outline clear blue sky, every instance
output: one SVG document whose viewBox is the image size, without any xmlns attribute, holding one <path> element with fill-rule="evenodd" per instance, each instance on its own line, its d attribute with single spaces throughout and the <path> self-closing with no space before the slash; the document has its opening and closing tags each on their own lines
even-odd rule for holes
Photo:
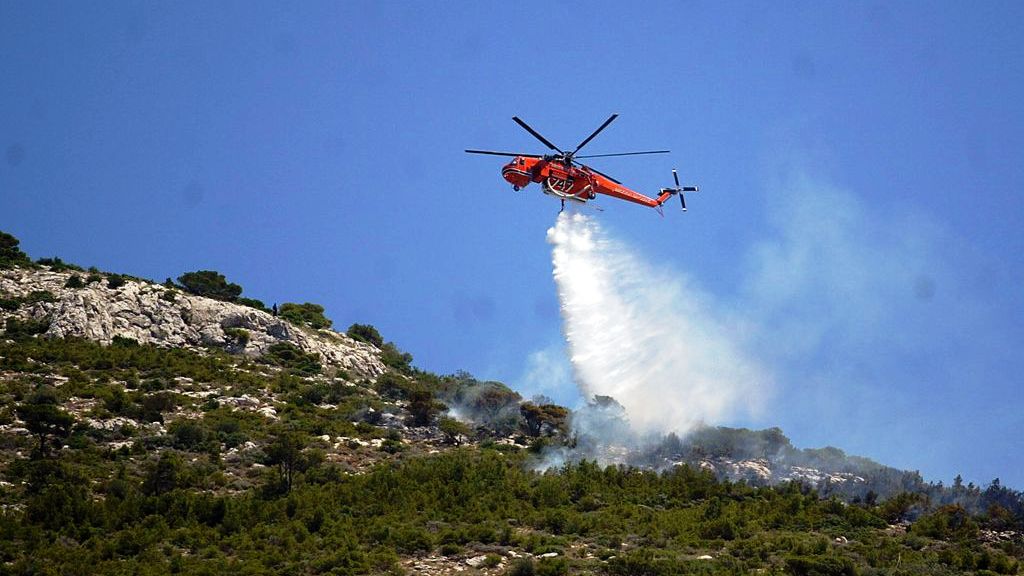
<svg viewBox="0 0 1024 576">
<path fill-rule="evenodd" d="M 417 365 L 443 374 L 457 370 L 520 384 L 532 353 L 559 345 L 561 328 L 545 232 L 553 223 L 558 204 L 533 187 L 515 194 L 499 178 L 500 159 L 462 154 L 464 147 L 540 151 L 540 145 L 509 120 L 518 114 L 555 142 L 571 147 L 614 111 L 622 117 L 587 148 L 592 153 L 668 147 L 672 155 L 597 161 L 595 166 L 648 193 L 667 183 L 672 167 L 703 188 L 686 215 L 605 201 L 602 226 L 649 262 L 687 279 L 713 299 L 714 313 L 741 316 L 751 325 L 752 355 L 772 373 L 771 400 L 762 414 L 723 424 L 782 427 L 800 446 L 832 445 L 949 482 L 954 475 L 1024 487 L 1022 384 L 1024 254 L 1024 10 L 1019 3 L 706 2 L 666 3 L 304 2 L 53 3 L 0 1 L 0 227 L 18 236 L 27 252 L 162 280 L 192 269 L 217 269 L 265 302 L 321 302 L 339 327 L 368 321 L 415 356 Z"/>
</svg>

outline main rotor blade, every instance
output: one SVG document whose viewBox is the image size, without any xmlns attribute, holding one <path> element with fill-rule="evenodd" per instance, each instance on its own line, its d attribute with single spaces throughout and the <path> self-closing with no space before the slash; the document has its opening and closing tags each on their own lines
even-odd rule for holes
<svg viewBox="0 0 1024 576">
<path fill-rule="evenodd" d="M 551 149 L 563 154 L 565 153 L 555 146 L 532 128 L 522 120 L 514 115 L 513 120 L 526 130 L 532 135 L 540 141 Z"/>
<path fill-rule="evenodd" d="M 605 122 L 588 137 L 580 143 L 572 153 L 574 155 L 583 147 L 595 137 L 613 121 L 617 118 L 618 114 L 612 114 Z"/>
<path fill-rule="evenodd" d="M 672 171 L 675 183 L 677 188 L 681 187 L 680 186 L 677 170 L 673 169 Z"/>
<path fill-rule="evenodd" d="M 634 152 L 622 153 L 602 154 L 594 155 L 574 156 L 577 158 L 597 158 L 602 157 L 625 156 L 636 155 L 657 154 L 670 153 L 670 150 L 658 150 L 656 151 L 650 151 Z"/>
<path fill-rule="evenodd" d="M 466 149 L 465 153 L 480 154 L 502 156 L 516 157 L 520 156 L 524 157 L 539 158 L 543 157 L 540 155 L 520 153 L 504 152 L 481 150 L 476 150 Z"/>
<path fill-rule="evenodd" d="M 616 179 L 592 167 L 577 163 L 580 166 L 584 168 L 600 175 L 616 183 L 621 185 L 623 183 Z"/>
</svg>

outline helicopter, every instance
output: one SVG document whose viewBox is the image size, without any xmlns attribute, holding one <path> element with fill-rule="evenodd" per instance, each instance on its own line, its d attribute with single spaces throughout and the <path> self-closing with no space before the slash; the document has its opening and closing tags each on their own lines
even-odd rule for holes
<svg viewBox="0 0 1024 576">
<path fill-rule="evenodd" d="M 619 114 L 612 114 L 607 120 L 577 146 L 574 150 L 567 152 L 557 147 L 516 115 L 511 119 L 554 152 L 544 155 L 486 150 L 466 149 L 465 153 L 512 157 L 511 161 L 502 167 L 502 176 L 517 192 L 532 182 L 540 183 L 542 192 L 561 199 L 563 210 L 566 201 L 585 203 L 601 194 L 654 208 L 661 213 L 663 204 L 671 197 L 678 195 L 683 211 L 687 211 L 684 193 L 700 191 L 698 186 L 680 186 L 677 170 L 672 170 L 675 186 L 661 188 L 658 196 L 653 198 L 630 189 L 614 178 L 577 161 L 578 159 L 670 153 L 664 150 L 589 155 L 579 156 L 578 152 L 617 118 Z"/>
</svg>

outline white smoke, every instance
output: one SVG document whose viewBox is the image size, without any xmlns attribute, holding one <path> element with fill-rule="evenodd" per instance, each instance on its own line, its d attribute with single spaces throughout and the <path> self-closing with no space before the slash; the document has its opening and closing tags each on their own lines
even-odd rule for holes
<svg viewBox="0 0 1024 576">
<path fill-rule="evenodd" d="M 761 406 L 768 383 L 764 371 L 742 349 L 745 338 L 743 323 L 711 314 L 710 298 L 696 289 L 684 276 L 651 267 L 624 246 L 608 237 L 591 217 L 568 213 L 561 214 L 546 236 L 553 249 L 554 277 L 557 285 L 574 378 L 584 397 L 610 396 L 622 404 L 633 430 L 642 435 L 675 432 L 682 435 L 705 422 L 720 422 L 741 412 L 756 413 Z"/>
</svg>

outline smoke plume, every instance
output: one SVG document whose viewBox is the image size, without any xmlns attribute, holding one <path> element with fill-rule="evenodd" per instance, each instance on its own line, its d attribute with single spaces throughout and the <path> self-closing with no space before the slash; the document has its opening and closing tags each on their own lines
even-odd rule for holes
<svg viewBox="0 0 1024 576">
<path fill-rule="evenodd" d="M 743 351 L 743 323 L 711 314 L 709 296 L 698 291 L 684 276 L 652 267 L 603 232 L 596 221 L 584 215 L 567 211 L 559 216 L 555 226 L 548 231 L 547 239 L 553 248 L 553 265 L 574 379 L 585 399 L 608 395 L 621 404 L 632 430 L 641 436 L 670 433 L 684 434 L 705 422 L 720 422 L 741 412 L 757 412 L 767 383 L 762 369 Z"/>
</svg>

